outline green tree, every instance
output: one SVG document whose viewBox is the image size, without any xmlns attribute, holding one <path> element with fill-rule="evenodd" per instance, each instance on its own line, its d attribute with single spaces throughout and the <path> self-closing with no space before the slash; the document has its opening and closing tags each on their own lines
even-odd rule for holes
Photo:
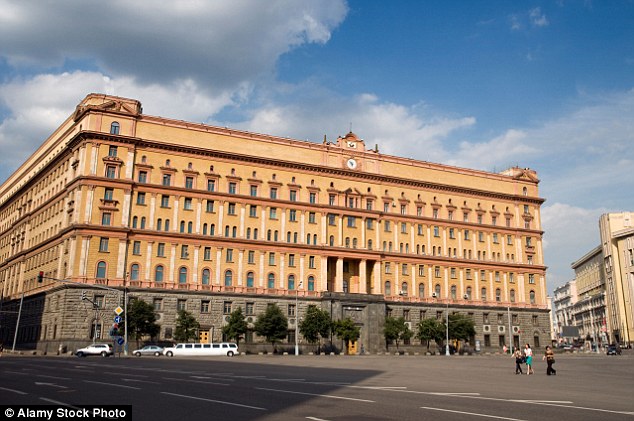
<svg viewBox="0 0 634 421">
<path fill-rule="evenodd" d="M 325 338 L 329 336 L 331 329 L 331 323 L 330 316 L 328 312 L 319 308 L 314 305 L 310 305 L 307 309 L 306 314 L 299 326 L 300 331 L 305 340 L 312 344 L 319 342 L 320 338 Z"/>
<path fill-rule="evenodd" d="M 275 344 L 288 336 L 288 320 L 279 307 L 275 304 L 269 304 L 264 314 L 259 316 L 254 326 L 254 330 L 258 335 L 266 338 L 267 342 L 272 343 L 274 353 L 276 350 Z"/>
<path fill-rule="evenodd" d="M 134 299 L 128 302 L 127 311 L 128 334 L 130 338 L 135 340 L 138 348 L 141 340 L 145 336 L 156 337 L 160 331 L 160 326 L 156 323 L 157 317 L 152 305 L 140 299 Z M 122 334 L 124 331 L 124 325 L 121 325 L 118 330 L 118 334 Z"/>
<path fill-rule="evenodd" d="M 174 333 L 174 337 L 177 342 L 188 342 L 192 339 L 198 339 L 198 332 L 200 325 L 193 315 L 185 310 L 179 310 Z"/>
<path fill-rule="evenodd" d="M 449 334 L 450 338 L 460 340 L 468 340 L 476 334 L 474 322 L 471 318 L 462 314 L 457 313 L 449 315 Z"/>
<path fill-rule="evenodd" d="M 242 309 L 243 308 L 239 307 L 231 313 L 229 320 L 225 326 L 223 326 L 222 331 L 225 336 L 230 340 L 235 340 L 236 343 L 239 344 L 240 339 L 247 333 L 248 325 L 245 319 L 245 315 L 242 313 Z"/>
<path fill-rule="evenodd" d="M 333 325 L 333 329 L 336 336 L 345 342 L 345 347 L 347 351 L 350 342 L 353 342 L 358 340 L 360 336 L 360 328 L 356 325 L 352 319 L 348 317 L 344 319 L 335 321 Z"/>
<path fill-rule="evenodd" d="M 429 351 L 430 340 L 434 340 L 436 343 L 440 343 L 444 337 L 445 329 L 444 325 L 436 319 L 422 319 L 418 325 L 418 329 L 417 338 L 421 340 L 427 342 L 427 350 Z"/>
<path fill-rule="evenodd" d="M 394 342 L 398 351 L 399 346 L 399 341 L 403 340 L 404 341 L 411 338 L 413 336 L 413 332 L 409 328 L 406 323 L 404 317 L 394 318 L 396 317 L 386 317 L 383 332 L 387 343 Z"/>
</svg>

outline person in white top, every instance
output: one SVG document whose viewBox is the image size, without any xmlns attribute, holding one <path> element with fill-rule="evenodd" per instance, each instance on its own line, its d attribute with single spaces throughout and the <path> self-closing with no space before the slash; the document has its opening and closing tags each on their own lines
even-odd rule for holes
<svg viewBox="0 0 634 421">
<path fill-rule="evenodd" d="M 529 344 L 527 343 L 524 350 L 524 354 L 526 358 L 527 370 L 527 375 L 534 374 L 532 367 L 533 352 Z"/>
</svg>

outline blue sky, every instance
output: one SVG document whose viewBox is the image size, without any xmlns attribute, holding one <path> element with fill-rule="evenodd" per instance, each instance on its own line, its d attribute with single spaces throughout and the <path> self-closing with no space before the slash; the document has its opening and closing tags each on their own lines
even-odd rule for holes
<svg viewBox="0 0 634 421">
<path fill-rule="evenodd" d="M 516 164 L 539 172 L 541 196 L 547 199 L 542 211 L 549 291 L 574 277 L 569 265 L 599 244 L 598 219 L 603 212 L 634 211 L 634 1 L 515 1 L 461 2 L 344 0 L 258 0 L 155 2 L 150 0 L 94 2 L 75 0 L 53 2 L 0 0 L 0 182 L 8 177 L 73 110 L 86 93 L 101 92 L 140 99 L 145 113 L 321 142 L 324 134 L 333 139 L 350 129 L 384 153 L 497 172 Z"/>
</svg>

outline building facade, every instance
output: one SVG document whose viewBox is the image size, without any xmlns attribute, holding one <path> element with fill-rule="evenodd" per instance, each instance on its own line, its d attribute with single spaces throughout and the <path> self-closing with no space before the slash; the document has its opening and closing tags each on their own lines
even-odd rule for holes
<svg viewBox="0 0 634 421">
<path fill-rule="evenodd" d="M 574 279 L 567 282 L 563 285 L 554 289 L 553 302 L 553 309 L 556 320 L 556 336 L 559 343 L 569 342 L 578 336 L 578 330 L 574 329 L 574 335 L 568 328 L 576 325 L 575 324 L 572 309 L 577 300 L 576 282 Z"/>
<path fill-rule="evenodd" d="M 178 308 L 192 312 L 201 324 L 200 340 L 218 340 L 229 313 L 240 305 L 251 324 L 269 303 L 277 303 L 289 317 L 289 343 L 294 343 L 294 324 L 312 304 L 329 311 L 333 319 L 351 317 L 361 329 L 360 344 L 370 353 L 385 349 L 382 328 L 385 315 L 403 316 L 415 330 L 419 320 L 457 311 L 473 318 L 477 332 L 473 340 L 486 350 L 527 341 L 538 347 L 551 342 L 543 258 L 540 207 L 544 200 L 539 195 L 537 174 L 530 169 L 512 168 L 501 173 L 483 172 L 381 154 L 353 133 L 316 143 L 143 115 L 140 101 L 90 93 L 72 114 L 0 188 L 0 277 L 4 315 L 0 328 L 3 342 L 10 342 L 16 331 L 18 304 L 24 298 L 16 339 L 19 345 L 48 350 L 107 336 L 115 307 L 122 304 L 122 290 L 127 287 L 130 296 L 153 303 L 161 325 L 160 339 L 171 339 Z M 249 332 L 246 345 L 255 347 L 263 341 Z M 97 309 L 81 300 L 82 292 L 97 305 Z M 44 271 L 44 283 L 37 283 L 38 272 Z"/>
</svg>

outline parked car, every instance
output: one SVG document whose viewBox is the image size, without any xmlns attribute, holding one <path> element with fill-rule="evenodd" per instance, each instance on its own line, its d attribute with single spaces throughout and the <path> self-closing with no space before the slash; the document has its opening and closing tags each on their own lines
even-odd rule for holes
<svg viewBox="0 0 634 421">
<path fill-rule="evenodd" d="M 100 355 L 103 357 L 107 357 L 113 354 L 113 349 L 112 345 L 108 344 L 92 344 L 86 347 L 81 348 L 75 351 L 75 355 L 79 357 L 84 357 L 90 355 Z"/>
<path fill-rule="evenodd" d="M 621 355 L 621 348 L 615 344 L 610 344 L 608 346 L 606 354 L 609 355 Z"/>
<path fill-rule="evenodd" d="M 168 347 L 164 349 L 164 355 L 169 357 L 176 356 L 225 356 L 232 357 L 235 355 L 239 355 L 238 346 L 234 343 L 228 343 L 224 342 L 222 343 L 205 344 L 197 343 L 179 343 L 172 347 Z"/>
<path fill-rule="evenodd" d="M 163 347 L 161 347 L 157 345 L 147 345 L 143 347 L 134 351 L 133 355 L 140 357 L 144 355 L 150 355 L 159 356 L 163 354 Z"/>
</svg>

